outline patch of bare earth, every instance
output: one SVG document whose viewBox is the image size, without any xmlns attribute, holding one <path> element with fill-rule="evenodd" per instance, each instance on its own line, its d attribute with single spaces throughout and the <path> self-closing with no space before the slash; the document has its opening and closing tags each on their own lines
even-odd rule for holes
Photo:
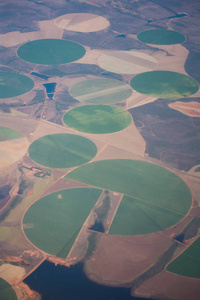
<svg viewBox="0 0 200 300">
<path fill-rule="evenodd" d="M 135 292 L 136 296 L 144 297 L 148 297 L 151 295 L 152 298 L 163 300 L 167 298 L 179 300 L 198 300 L 200 293 L 200 288 L 199 279 L 197 279 L 181 276 L 165 271 L 164 271 L 144 282 Z"/>
<path fill-rule="evenodd" d="M 182 113 L 189 116 L 194 117 L 200 117 L 200 103 L 196 102 L 191 102 L 187 103 L 179 101 L 171 103 L 169 105 L 170 108 L 177 110 Z"/>
</svg>

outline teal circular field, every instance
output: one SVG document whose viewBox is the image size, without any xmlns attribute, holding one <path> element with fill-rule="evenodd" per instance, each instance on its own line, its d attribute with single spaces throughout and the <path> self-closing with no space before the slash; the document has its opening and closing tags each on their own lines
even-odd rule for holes
<svg viewBox="0 0 200 300">
<path fill-rule="evenodd" d="M 69 168 L 77 166 L 87 162 L 91 160 L 95 156 L 97 152 L 97 148 L 95 144 L 90 140 L 86 138 L 77 135 L 69 134 L 54 134 L 50 135 L 47 135 L 36 140 L 30 145 L 29 150 L 29 155 L 31 159 L 40 164 L 47 167 L 54 168 Z"/>
<path fill-rule="evenodd" d="M 10 284 L 6 281 L 4 279 L 0 278 L 0 299 L 3 300 L 16 300 L 18 299 L 16 294 L 14 290 Z"/>
<path fill-rule="evenodd" d="M 0 142 L 3 141 L 14 139 L 20 138 L 24 136 L 19 132 L 10 128 L 6 127 L 0 126 Z"/>
<path fill-rule="evenodd" d="M 183 43 L 185 40 L 185 36 L 182 34 L 176 31 L 170 30 L 153 29 L 151 30 L 146 30 L 138 34 L 137 37 L 139 40 L 145 43 L 157 45 L 170 45 Z"/>
<path fill-rule="evenodd" d="M 116 235 L 135 235 L 146 234 L 161 231 L 174 225 L 183 219 L 190 209 L 192 202 L 192 196 L 190 190 L 182 179 L 173 173 L 166 169 L 157 165 L 143 161 L 124 159 L 109 159 L 107 160 L 97 161 L 81 166 L 67 174 L 65 178 L 77 181 L 97 187 L 119 193 L 123 196 L 116 214 L 109 230 L 109 234 Z"/>
<path fill-rule="evenodd" d="M 0 71 L 0 98 L 6 98 L 15 97 L 26 93 L 30 91 L 34 86 L 34 82 L 28 77 L 27 76 L 16 73 L 10 72 L 6 72 Z"/>
<path fill-rule="evenodd" d="M 82 81 L 77 83 L 71 87 L 70 92 L 71 96 L 81 102 L 85 102 L 95 104 L 108 104 L 120 102 L 125 100 L 132 95 L 132 90 L 129 85 L 121 81 L 110 79 L 101 78 L 97 78 L 95 79 L 91 79 Z"/>
<path fill-rule="evenodd" d="M 68 189 L 57 191 L 42 198 L 30 207 L 24 216 L 23 223 L 23 229 L 28 239 L 38 248 L 45 252 L 58 257 L 66 258 L 77 237 L 82 226 L 102 193 L 102 189 L 88 188 L 76 188 L 72 189 Z"/>
<path fill-rule="evenodd" d="M 63 122 L 68 126 L 82 132 L 85 132 L 95 134 L 105 134 L 120 131 L 124 129 L 129 126 L 132 121 L 131 115 L 126 111 L 120 108 L 114 106 L 104 105 L 87 105 L 78 107 L 71 110 L 66 113 L 63 118 Z"/>
<path fill-rule="evenodd" d="M 139 74 L 133 77 L 130 82 L 131 87 L 139 93 L 154 97 L 170 99 L 172 100 L 175 99 L 188 97 L 194 94 L 198 91 L 199 87 L 198 83 L 195 80 L 188 76 L 180 73 L 168 71 L 150 71 L 152 72 L 147 72 Z"/>
<path fill-rule="evenodd" d="M 84 56 L 86 52 L 85 48 L 78 43 L 66 40 L 58 39 L 43 39 L 39 40 L 31 41 L 24 44 L 18 48 L 17 53 L 20 58 L 26 61 L 37 64 L 51 65 L 55 65 L 69 63 L 77 60 Z"/>
</svg>

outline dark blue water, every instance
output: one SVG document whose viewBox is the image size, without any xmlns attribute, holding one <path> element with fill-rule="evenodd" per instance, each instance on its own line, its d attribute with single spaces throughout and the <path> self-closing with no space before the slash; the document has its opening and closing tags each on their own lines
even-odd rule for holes
<svg viewBox="0 0 200 300">
<path fill-rule="evenodd" d="M 86 277 L 83 271 L 83 263 L 77 264 L 69 268 L 59 265 L 55 266 L 54 264 L 47 261 L 44 261 L 32 274 L 27 277 L 24 281 L 31 289 L 36 291 L 42 295 L 42 300 L 147 300 L 143 298 L 138 298 L 132 297 L 130 293 L 130 289 L 126 288 L 109 287 L 98 284 L 91 281 Z"/>
<path fill-rule="evenodd" d="M 46 88 L 46 92 L 47 94 L 50 93 L 50 94 L 54 93 L 56 85 L 56 83 L 54 82 L 52 83 L 47 83 L 42 85 Z"/>
<path fill-rule="evenodd" d="M 46 80 L 50 77 L 49 76 L 38 73 L 35 72 L 31 72 L 32 75 L 36 76 L 45 80 Z"/>
<path fill-rule="evenodd" d="M 103 233 L 105 232 L 105 229 L 103 224 L 101 220 L 96 220 L 94 224 L 95 225 L 93 225 L 90 227 L 88 228 L 91 230 Z"/>
</svg>

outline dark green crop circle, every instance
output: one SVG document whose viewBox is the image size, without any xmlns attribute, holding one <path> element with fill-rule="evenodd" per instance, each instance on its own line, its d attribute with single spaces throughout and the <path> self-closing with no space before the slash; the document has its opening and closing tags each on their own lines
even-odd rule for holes
<svg viewBox="0 0 200 300">
<path fill-rule="evenodd" d="M 37 64 L 51 65 L 55 65 L 69 63 L 77 60 L 84 56 L 86 52 L 85 48 L 79 44 L 75 42 L 70 41 L 61 39 L 43 39 L 39 40 L 31 41 L 24 44 L 18 48 L 17 53 L 20 58 L 26 61 Z"/>
<path fill-rule="evenodd" d="M 169 30 L 151 29 L 153 30 L 146 30 L 138 34 L 137 37 L 139 40 L 145 43 L 159 45 L 166 45 L 179 44 L 184 42 L 185 40 L 185 36 L 177 31 Z"/>
</svg>

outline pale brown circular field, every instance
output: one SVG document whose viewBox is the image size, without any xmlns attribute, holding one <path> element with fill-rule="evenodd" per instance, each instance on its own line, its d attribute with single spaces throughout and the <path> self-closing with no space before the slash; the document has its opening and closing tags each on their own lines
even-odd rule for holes
<svg viewBox="0 0 200 300">
<path fill-rule="evenodd" d="M 0 142 L 0 168 L 6 167 L 7 166 L 17 161 L 26 154 L 27 150 L 29 146 L 28 140 L 24 137 L 19 137 L 21 138 L 17 138 Z"/>
<path fill-rule="evenodd" d="M 70 14 L 62 15 L 54 20 L 56 26 L 63 29 L 72 31 L 85 32 L 93 32 L 105 29 L 106 28 L 110 25 L 109 21 L 103 17 L 94 14 L 84 13 L 74 13 Z"/>
<path fill-rule="evenodd" d="M 146 72 L 154 69 L 157 64 L 157 60 L 153 57 L 145 53 L 134 51 L 130 50 L 132 51 L 113 51 L 107 52 L 99 56 L 98 61 L 99 66 L 104 69 L 111 72 L 123 74 L 136 74 Z"/>
</svg>

